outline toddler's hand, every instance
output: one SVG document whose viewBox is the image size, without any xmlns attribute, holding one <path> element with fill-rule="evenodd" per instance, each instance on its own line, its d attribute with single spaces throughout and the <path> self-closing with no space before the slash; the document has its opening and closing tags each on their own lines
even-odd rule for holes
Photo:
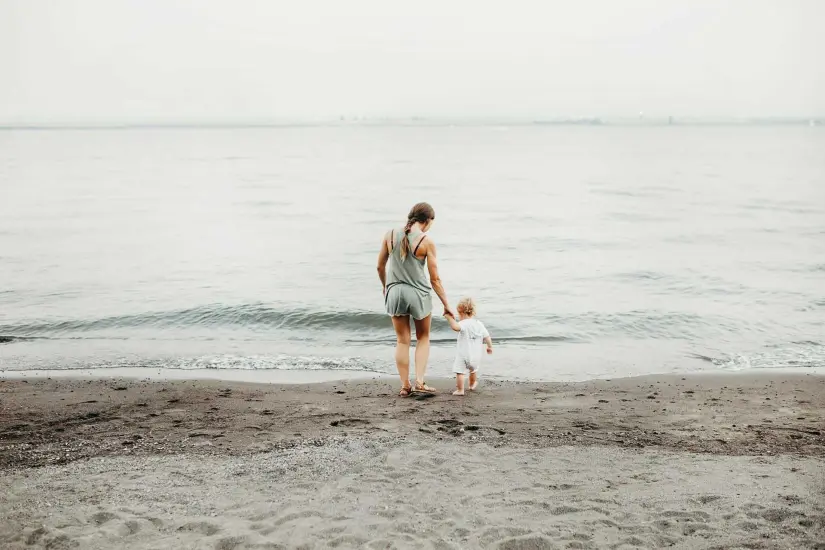
<svg viewBox="0 0 825 550">
<path fill-rule="evenodd" d="M 487 347 L 487 354 L 489 355 L 493 353 L 493 348 L 491 347 Z"/>
</svg>

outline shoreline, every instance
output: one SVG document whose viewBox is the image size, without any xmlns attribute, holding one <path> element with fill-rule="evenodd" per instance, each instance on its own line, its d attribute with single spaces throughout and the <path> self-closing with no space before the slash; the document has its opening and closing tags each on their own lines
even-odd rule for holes
<svg viewBox="0 0 825 550">
<path fill-rule="evenodd" d="M 0 370 L 0 380 L 45 379 L 55 378 L 104 380 L 111 379 L 162 381 L 212 380 L 217 381 L 270 384 L 303 384 L 322 383 L 358 379 L 377 379 L 392 376 L 386 374 L 369 371 L 352 370 L 290 369 L 189 369 L 133 367 L 99 367 L 96 368 L 11 370 Z"/>
<path fill-rule="evenodd" d="M 308 384 L 276 384 L 206 380 L 163 380 L 55 378 L 0 380 L 0 507 L 0 546 L 7 548 L 204 548 L 237 549 L 298 547 L 387 548 L 410 547 L 523 549 L 631 547 L 642 548 L 813 548 L 825 538 L 825 377 L 768 373 L 736 373 L 727 375 L 667 375 L 571 383 L 535 383 L 483 380 L 480 390 L 460 399 L 449 395 L 453 380 L 430 380 L 440 393 L 432 397 L 398 398 L 396 379 L 358 379 Z"/>
<path fill-rule="evenodd" d="M 64 379 L 102 380 L 115 379 L 162 381 L 197 381 L 206 380 L 250 383 L 295 385 L 333 382 L 351 380 L 396 380 L 397 374 L 365 370 L 331 369 L 257 369 L 201 368 L 195 369 L 143 367 L 95 367 L 91 368 L 49 369 L 0 369 L 0 380 L 45 379 L 59 378 Z M 789 367 L 784 368 L 732 369 L 698 369 L 657 373 L 610 375 L 581 379 L 524 379 L 490 375 L 485 375 L 484 379 L 499 382 L 504 382 L 536 384 L 580 383 L 603 380 L 607 381 L 662 376 L 668 377 L 687 376 L 713 377 L 718 376 L 790 376 L 805 375 L 825 377 L 825 368 Z M 429 376 L 428 380 L 450 380 L 447 376 Z"/>
</svg>

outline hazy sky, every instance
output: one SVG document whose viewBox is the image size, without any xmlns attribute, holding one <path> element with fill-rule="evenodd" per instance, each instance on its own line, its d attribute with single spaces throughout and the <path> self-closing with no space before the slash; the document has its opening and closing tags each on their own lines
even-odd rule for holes
<svg viewBox="0 0 825 550">
<path fill-rule="evenodd" d="M 420 0 L 405 2 L 367 0 L 0 0 L 0 122 L 294 118 L 348 116 L 477 116 L 632 115 L 641 111 L 651 115 L 825 115 L 825 4 L 824 0 L 496 0 Z"/>
</svg>

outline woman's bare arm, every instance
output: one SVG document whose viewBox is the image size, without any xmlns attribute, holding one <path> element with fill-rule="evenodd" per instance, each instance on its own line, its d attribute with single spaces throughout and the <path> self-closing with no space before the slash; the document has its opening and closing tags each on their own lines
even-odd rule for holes
<svg viewBox="0 0 825 550">
<path fill-rule="evenodd" d="M 429 237 L 425 242 L 426 250 L 425 250 L 431 285 L 436 294 L 442 303 L 444 310 L 452 313 L 445 290 L 438 272 L 437 253 L 435 244 Z"/>
<path fill-rule="evenodd" d="M 389 259 L 390 252 L 389 251 L 388 237 L 389 233 L 387 233 L 383 238 L 377 261 L 377 268 L 378 274 L 382 287 L 382 292 L 386 294 L 386 266 Z"/>
</svg>

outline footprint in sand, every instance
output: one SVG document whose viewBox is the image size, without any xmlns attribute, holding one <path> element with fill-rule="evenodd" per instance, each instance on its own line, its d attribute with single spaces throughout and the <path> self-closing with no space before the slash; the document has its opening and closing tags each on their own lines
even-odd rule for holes
<svg viewBox="0 0 825 550">
<path fill-rule="evenodd" d="M 330 425 L 334 427 L 349 427 L 369 425 L 371 423 L 368 421 L 363 419 L 353 418 L 344 418 L 346 419 L 331 421 Z"/>
<path fill-rule="evenodd" d="M 345 535 L 336 538 L 328 542 L 328 546 L 334 548 L 342 546 L 346 548 L 363 548 L 369 541 L 366 539 L 352 535 Z"/>
<path fill-rule="evenodd" d="M 192 532 L 201 534 L 207 536 L 211 536 L 219 532 L 220 528 L 216 525 L 205 522 L 191 522 L 180 526 L 177 530 L 181 532 Z"/>
<path fill-rule="evenodd" d="M 115 514 L 108 512 L 99 512 L 93 515 L 89 518 L 92 523 L 99 526 L 119 517 Z"/>
<path fill-rule="evenodd" d="M 32 546 L 36 544 L 47 532 L 46 527 L 41 526 L 28 535 L 25 541 L 27 545 Z"/>
<path fill-rule="evenodd" d="M 163 527 L 163 522 L 161 519 L 153 517 L 144 517 L 140 519 L 144 519 L 150 522 L 155 528 L 159 529 Z"/>
<path fill-rule="evenodd" d="M 632 536 L 623 540 L 615 547 L 619 547 L 625 545 L 635 547 L 642 547 L 647 546 L 644 540 L 643 540 L 638 537 Z"/>
<path fill-rule="evenodd" d="M 326 519 L 319 514 L 311 511 L 304 511 L 306 512 L 301 512 L 284 515 L 273 522 L 273 526 L 277 527 L 289 522 L 296 520 L 310 518 L 319 518 L 322 520 Z"/>
<path fill-rule="evenodd" d="M 528 535 L 532 532 L 527 529 L 499 527 L 492 527 L 486 529 L 479 538 L 479 541 L 484 548 L 500 541 L 513 540 Z"/>
<path fill-rule="evenodd" d="M 557 516 L 575 513 L 582 511 L 578 508 L 567 506 L 560 506 L 550 510 L 550 513 Z"/>
<path fill-rule="evenodd" d="M 224 538 L 218 541 L 214 546 L 215 550 L 234 550 L 242 546 L 247 541 L 246 537 L 240 536 L 230 537 Z"/>
<path fill-rule="evenodd" d="M 763 512 L 761 515 L 762 518 L 772 523 L 780 523 L 793 517 L 796 517 L 799 513 L 791 510 L 778 508 L 770 509 Z"/>
<path fill-rule="evenodd" d="M 530 535 L 526 536 L 513 538 L 501 541 L 497 547 L 500 550 L 552 550 L 556 548 L 552 541 L 546 537 L 538 535 Z"/>
<path fill-rule="evenodd" d="M 78 542 L 71 539 L 65 535 L 59 535 L 59 536 L 46 540 L 45 547 L 48 550 L 66 550 L 79 548 L 81 546 Z"/>
<path fill-rule="evenodd" d="M 141 528 L 141 524 L 137 521 L 131 520 L 126 522 L 121 526 L 120 531 L 122 536 L 128 536 L 133 535 L 139 532 Z"/>
<path fill-rule="evenodd" d="M 700 531 L 713 531 L 714 529 L 704 524 L 688 522 L 682 526 L 682 532 L 684 536 L 690 536 Z"/>
<path fill-rule="evenodd" d="M 663 517 L 675 519 L 677 521 L 694 521 L 704 523 L 708 522 L 711 518 L 709 514 L 699 511 L 687 512 L 679 511 L 667 510 L 659 514 Z"/>
</svg>

